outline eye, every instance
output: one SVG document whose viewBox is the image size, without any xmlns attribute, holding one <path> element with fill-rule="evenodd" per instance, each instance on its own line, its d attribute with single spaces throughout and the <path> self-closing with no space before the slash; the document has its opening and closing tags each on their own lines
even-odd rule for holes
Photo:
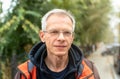
<svg viewBox="0 0 120 79">
<path fill-rule="evenodd" d="M 51 34 L 58 34 L 59 32 L 55 30 L 54 31 L 50 31 Z"/>
<path fill-rule="evenodd" d="M 73 34 L 69 31 L 65 31 L 64 34 L 66 35 L 70 35 Z"/>
</svg>

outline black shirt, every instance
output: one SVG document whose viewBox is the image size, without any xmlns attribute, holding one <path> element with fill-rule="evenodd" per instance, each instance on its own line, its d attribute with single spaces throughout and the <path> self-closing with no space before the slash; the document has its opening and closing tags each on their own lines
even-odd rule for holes
<svg viewBox="0 0 120 79">
<path fill-rule="evenodd" d="M 38 78 L 43 79 L 64 79 L 64 77 L 68 69 L 68 67 L 66 67 L 63 71 L 57 72 L 52 71 L 46 66 L 45 62 L 43 63 L 45 71 L 44 69 L 42 72 L 39 70 L 37 70 L 37 77 L 38 75 L 37 79 L 40 79 Z"/>
</svg>

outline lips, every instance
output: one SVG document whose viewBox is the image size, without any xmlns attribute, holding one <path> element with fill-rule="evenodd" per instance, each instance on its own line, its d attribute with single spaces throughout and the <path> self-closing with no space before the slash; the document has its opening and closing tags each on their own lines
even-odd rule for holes
<svg viewBox="0 0 120 79">
<path fill-rule="evenodd" d="M 55 47 L 66 47 L 66 45 L 55 45 Z"/>
<path fill-rule="evenodd" d="M 56 48 L 62 49 L 68 46 L 64 45 L 55 45 Z"/>
</svg>

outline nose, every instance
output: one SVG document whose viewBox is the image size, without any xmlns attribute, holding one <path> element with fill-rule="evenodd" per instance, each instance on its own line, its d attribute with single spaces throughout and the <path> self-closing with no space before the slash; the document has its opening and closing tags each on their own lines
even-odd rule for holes
<svg viewBox="0 0 120 79">
<path fill-rule="evenodd" d="M 60 40 L 64 40 L 65 38 L 63 33 L 61 31 L 58 36 L 59 41 Z"/>
</svg>

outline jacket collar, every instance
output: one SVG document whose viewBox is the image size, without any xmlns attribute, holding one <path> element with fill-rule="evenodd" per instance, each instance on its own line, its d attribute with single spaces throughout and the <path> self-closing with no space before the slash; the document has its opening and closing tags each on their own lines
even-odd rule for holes
<svg viewBox="0 0 120 79">
<path fill-rule="evenodd" d="M 46 56 L 47 55 L 46 46 L 43 42 L 39 42 L 41 43 L 36 44 L 32 49 L 29 54 L 29 57 L 31 61 L 34 65 L 37 65 L 35 66 L 39 68 L 43 71 L 44 70 L 43 63 L 44 59 Z M 72 71 L 82 70 L 81 69 L 81 65 L 79 65 L 83 62 L 82 61 L 83 56 L 81 51 L 78 47 L 73 44 L 72 44 L 70 49 L 69 52 L 69 69 Z M 78 71 L 80 72 L 82 71 Z"/>
</svg>

